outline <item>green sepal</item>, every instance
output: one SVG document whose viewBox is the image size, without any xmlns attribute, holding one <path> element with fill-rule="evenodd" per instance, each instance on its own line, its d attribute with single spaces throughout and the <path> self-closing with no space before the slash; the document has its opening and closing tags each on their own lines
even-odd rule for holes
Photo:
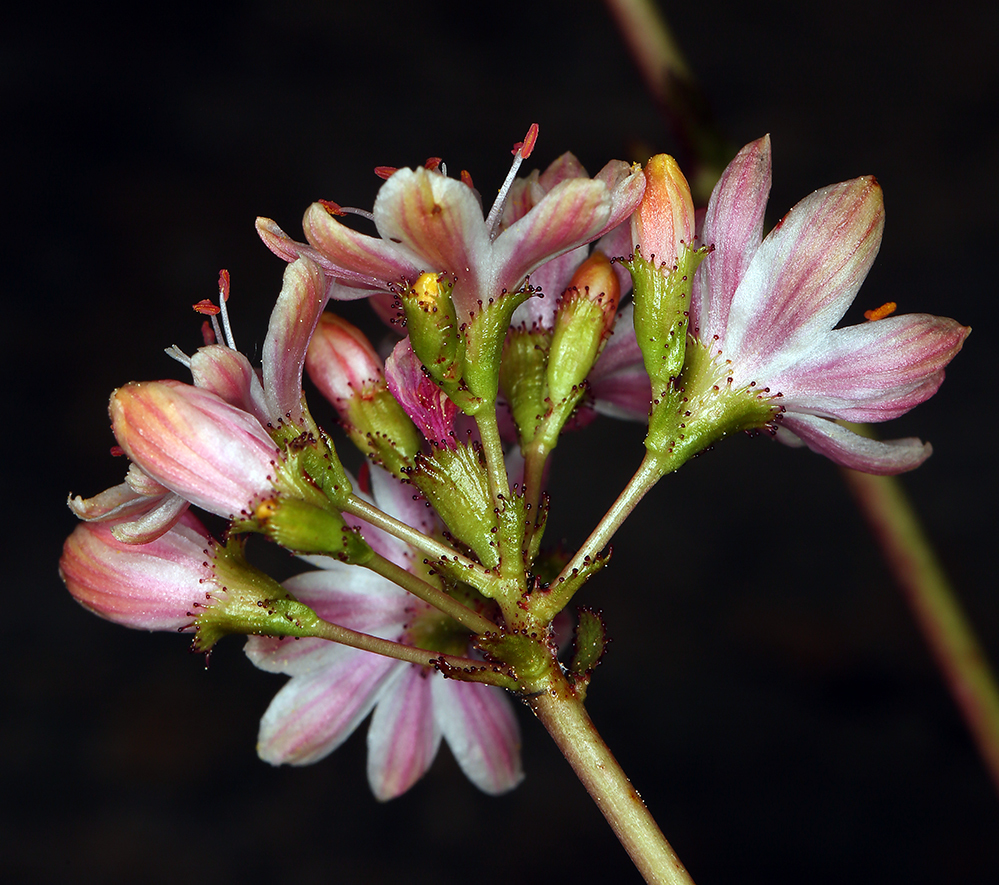
<svg viewBox="0 0 999 885">
<path fill-rule="evenodd" d="M 473 550 L 485 568 L 493 568 L 499 564 L 499 554 L 496 539 L 498 524 L 490 492 L 487 471 L 481 448 L 478 444 L 459 444 L 453 449 L 444 445 L 429 455 L 418 455 L 415 467 L 408 472 L 407 477 L 424 495 L 437 512 L 453 536 Z"/>
<path fill-rule="evenodd" d="M 312 609 L 296 600 L 275 580 L 246 562 L 244 554 L 245 540 L 231 537 L 224 548 L 219 548 L 214 563 L 216 583 L 223 588 L 197 607 L 195 614 L 195 635 L 192 647 L 199 652 L 208 652 L 222 636 L 230 634 L 304 637 L 314 635 L 314 630 L 320 619 Z"/>
<path fill-rule="evenodd" d="M 653 403 L 645 445 L 649 453 L 657 457 L 664 473 L 677 469 L 682 463 L 732 433 L 770 427 L 776 417 L 782 410 L 778 400 L 770 395 L 770 391 L 753 385 L 741 388 L 734 387 L 728 364 L 698 341 L 692 339 L 688 342 L 686 361 L 682 372 L 671 387 L 659 394 L 653 388 Z"/>
<path fill-rule="evenodd" d="M 317 429 L 316 433 L 303 433 L 288 442 L 285 464 L 279 466 L 275 480 L 275 487 L 286 494 L 323 507 L 330 503 L 337 509 L 343 508 L 353 491 L 351 482 L 339 459 L 332 442 L 323 430 Z"/>
<path fill-rule="evenodd" d="M 548 390 L 546 377 L 547 355 L 550 333 L 536 329 L 516 328 L 511 330 L 506 340 L 500 371 L 500 386 L 510 407 L 517 430 L 521 446 L 527 446 L 533 439 L 548 409 Z"/>
<path fill-rule="evenodd" d="M 299 554 L 317 554 L 331 556 L 348 563 L 363 564 L 375 554 L 356 530 L 347 526 L 341 514 L 329 506 L 319 506 L 296 498 L 280 495 L 265 500 L 258 505 L 250 519 L 233 522 L 233 532 L 254 531 L 264 534 L 280 546 Z"/>
<path fill-rule="evenodd" d="M 594 669 L 599 663 L 605 651 L 608 640 L 604 623 L 600 613 L 587 607 L 581 607 L 578 611 L 578 620 L 575 633 L 569 673 L 572 682 L 581 699 L 585 699 L 586 691 Z"/>
<path fill-rule="evenodd" d="M 563 302 L 556 316 L 549 352 L 547 367 L 547 382 L 550 399 L 554 405 L 564 401 L 577 394 L 578 388 L 583 385 L 601 350 L 608 333 L 607 310 L 603 304 L 590 298 L 589 294 L 571 290 L 563 296 Z"/>
<path fill-rule="evenodd" d="M 468 322 L 465 328 L 465 352 L 464 381 L 471 395 L 481 401 L 479 405 L 467 406 L 457 403 L 468 415 L 473 415 L 484 405 L 494 403 L 498 394 L 500 366 L 503 348 L 514 311 L 534 294 L 532 289 L 526 287 L 515 292 L 505 292 L 495 298 L 490 298 Z"/>
<path fill-rule="evenodd" d="M 637 341 L 642 352 L 644 364 L 652 382 L 653 391 L 665 390 L 679 374 L 684 364 L 689 308 L 695 270 L 708 252 L 703 249 L 693 250 L 683 246 L 676 265 L 672 267 L 664 267 L 644 258 L 638 253 L 631 259 L 622 263 L 631 271 L 634 284 L 634 322 Z"/>
<path fill-rule="evenodd" d="M 415 465 L 415 458 L 421 448 L 421 435 L 413 422 L 386 388 L 381 388 L 369 394 L 349 400 L 346 406 L 347 416 L 343 423 L 348 435 L 361 452 L 398 478 L 403 478 L 406 470 Z"/>
<path fill-rule="evenodd" d="M 455 384 L 461 379 L 464 362 L 464 340 L 457 321 L 455 307 L 451 295 L 455 283 L 444 274 L 424 273 L 411 285 L 399 294 L 406 317 L 407 330 L 413 350 L 432 378 L 447 389 L 448 385 Z"/>
<path fill-rule="evenodd" d="M 549 629 L 545 628 L 538 632 L 507 632 L 480 636 L 475 644 L 485 654 L 488 660 L 502 664 L 512 669 L 522 690 L 528 694 L 540 689 L 545 685 L 554 661 L 553 646 Z"/>
</svg>

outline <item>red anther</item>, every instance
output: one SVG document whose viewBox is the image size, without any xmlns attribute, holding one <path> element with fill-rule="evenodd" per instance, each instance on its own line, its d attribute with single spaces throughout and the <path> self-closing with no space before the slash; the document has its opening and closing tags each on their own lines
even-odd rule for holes
<svg viewBox="0 0 999 885">
<path fill-rule="evenodd" d="M 206 320 L 202 323 L 201 330 L 202 336 L 205 346 L 209 346 L 218 342 L 215 333 L 214 328 L 210 322 Z"/>
<path fill-rule="evenodd" d="M 442 158 L 438 157 L 429 157 L 423 167 L 430 171 L 437 171 L 440 167 L 442 163 Z"/>
<path fill-rule="evenodd" d="M 380 178 L 386 180 L 392 176 L 398 169 L 398 167 L 384 166 L 376 166 L 374 170 L 375 174 Z"/>
<path fill-rule="evenodd" d="M 519 152 L 522 159 L 527 159 L 532 153 L 537 140 L 539 128 L 537 123 L 532 123 L 523 141 L 513 145 L 512 153 L 516 155 Z"/>
<path fill-rule="evenodd" d="M 332 216 L 342 216 L 346 214 L 342 209 L 340 205 L 334 201 L 324 200 L 322 199 L 317 202 Z"/>
<path fill-rule="evenodd" d="M 474 189 L 474 187 L 470 173 L 465 170 L 461 170 L 460 179 L 462 183 L 469 187 Z"/>
<path fill-rule="evenodd" d="M 887 302 L 880 307 L 873 310 L 864 311 L 864 317 L 869 321 L 876 321 L 884 318 L 890 315 L 896 310 L 897 306 L 896 302 Z"/>
<path fill-rule="evenodd" d="M 125 455 L 125 450 L 120 446 L 116 445 L 111 447 L 110 454 L 114 457 L 120 457 Z"/>
<path fill-rule="evenodd" d="M 218 315 L 222 311 L 220 307 L 214 304 L 208 299 L 203 299 L 192 306 L 195 311 L 201 314 L 211 316 Z"/>
<path fill-rule="evenodd" d="M 221 299 L 227 302 L 229 298 L 230 284 L 230 277 L 229 272 L 225 269 L 220 270 L 218 286 L 219 288 L 220 299 Z"/>
</svg>

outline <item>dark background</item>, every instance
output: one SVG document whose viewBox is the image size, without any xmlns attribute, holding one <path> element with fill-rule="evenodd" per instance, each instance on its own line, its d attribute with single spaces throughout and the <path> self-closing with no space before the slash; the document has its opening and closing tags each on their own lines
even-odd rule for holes
<svg viewBox="0 0 999 885">
<path fill-rule="evenodd" d="M 480 796 L 443 750 L 428 777 L 403 798 L 379 807 L 365 786 L 363 729 L 330 758 L 308 769 L 273 769 L 255 758 L 256 721 L 282 680 L 251 667 L 234 638 L 221 643 L 207 672 L 176 635 L 134 633 L 92 618 L 72 602 L 55 575 L 61 541 L 75 523 L 63 504 L 67 491 L 89 495 L 122 480 L 105 411 L 109 390 L 127 380 L 184 375 L 161 349 L 200 343 L 193 302 L 213 296 L 219 267 L 231 270 L 236 341 L 251 355 L 260 345 L 283 265 L 255 239 L 253 217 L 266 213 L 296 236 L 302 211 L 316 197 L 370 207 L 377 164 L 415 165 L 433 154 L 471 172 L 484 195 L 501 183 L 512 143 L 539 121 L 538 166 L 571 148 L 591 171 L 639 146 L 676 150 L 600 3 L 380 4 L 173 3 L 161 13 L 97 2 L 75 10 L 23 3 L 0 35 L 7 377 L 6 690 L 0 736 L 5 800 L 0 808 L 0 868 L 10 882 L 489 882 L 638 881 L 626 857 L 542 729 L 522 715 L 526 783 L 502 799 Z M 614 641 L 593 685 L 588 708 L 697 882 L 999 882 L 999 803 L 894 585 L 833 466 L 810 453 L 738 437 L 661 483 L 616 540 L 614 562 L 580 600 L 604 608 Z M 815 187 L 873 172 L 886 189 L 886 242 L 852 315 L 893 299 L 901 310 L 949 314 L 976 328 L 938 397 L 883 431 L 932 439 L 937 454 L 905 481 L 994 663 L 999 660 L 999 611 L 992 565 L 995 548 L 995 234 L 999 13 L 993 4 L 956 1 L 917 13 L 851 0 L 805 14 L 798 3 L 671 4 L 671 20 L 725 131 L 737 145 L 770 131 L 774 149 L 773 220 Z M 578 545 L 641 459 L 641 428 L 603 421 L 563 443 L 556 456 L 549 537 Z"/>
</svg>

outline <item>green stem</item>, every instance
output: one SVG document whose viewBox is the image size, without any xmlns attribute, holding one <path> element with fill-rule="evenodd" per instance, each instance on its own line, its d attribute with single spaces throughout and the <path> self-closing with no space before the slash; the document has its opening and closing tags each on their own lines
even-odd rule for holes
<svg viewBox="0 0 999 885">
<path fill-rule="evenodd" d="M 873 476 L 846 469 L 842 474 L 874 532 L 889 566 L 893 572 L 973 737 L 995 785 L 999 790 L 999 689 L 984 652 L 898 480 L 888 476 Z"/>
<path fill-rule="evenodd" d="M 594 530 L 561 573 L 558 580 L 567 580 L 575 570 L 581 570 L 586 562 L 596 556 L 605 546 L 648 491 L 653 487 L 668 470 L 663 468 L 660 457 L 648 452 L 636 473 Z"/>
<path fill-rule="evenodd" d="M 497 631 L 497 625 L 482 615 L 466 606 L 443 591 L 378 554 L 363 562 L 364 567 L 386 578 L 455 620 L 475 634 L 489 633 Z"/>
<path fill-rule="evenodd" d="M 497 422 L 495 407 L 483 409 L 475 414 L 474 418 L 482 442 L 490 488 L 491 496 L 496 507 L 503 507 L 503 500 L 509 499 L 510 493 L 503 454 L 502 443 Z"/>
<path fill-rule="evenodd" d="M 478 563 L 459 553 L 448 545 L 415 529 L 408 525 L 390 516 L 361 498 L 352 494 L 342 506 L 342 511 L 360 518 L 448 566 L 452 566 L 461 572 L 461 580 L 480 590 L 490 588 L 495 581 L 495 576 L 487 571 Z"/>
<path fill-rule="evenodd" d="M 446 670 L 449 678 L 488 683 L 510 689 L 517 689 L 518 683 L 499 668 L 484 666 L 482 661 L 422 649 L 362 633 L 319 619 L 309 630 L 309 635 L 417 665 Z"/>
<path fill-rule="evenodd" d="M 559 674 L 557 685 L 526 700 L 551 736 L 593 799 L 647 883 L 669 883 L 673 885 L 693 885 L 692 880 L 628 778 L 595 728 L 583 705 Z"/>
</svg>

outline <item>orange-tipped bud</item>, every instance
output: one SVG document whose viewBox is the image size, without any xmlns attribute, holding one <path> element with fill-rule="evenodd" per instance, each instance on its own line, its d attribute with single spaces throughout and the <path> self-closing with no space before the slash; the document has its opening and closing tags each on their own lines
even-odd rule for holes
<svg viewBox="0 0 999 885">
<path fill-rule="evenodd" d="M 689 184 L 672 156 L 659 154 L 650 159 L 645 168 L 646 188 L 638 209 L 632 217 L 632 242 L 645 259 L 669 267 L 675 265 L 685 246 L 690 247 L 694 234 L 694 210 Z"/>
</svg>

